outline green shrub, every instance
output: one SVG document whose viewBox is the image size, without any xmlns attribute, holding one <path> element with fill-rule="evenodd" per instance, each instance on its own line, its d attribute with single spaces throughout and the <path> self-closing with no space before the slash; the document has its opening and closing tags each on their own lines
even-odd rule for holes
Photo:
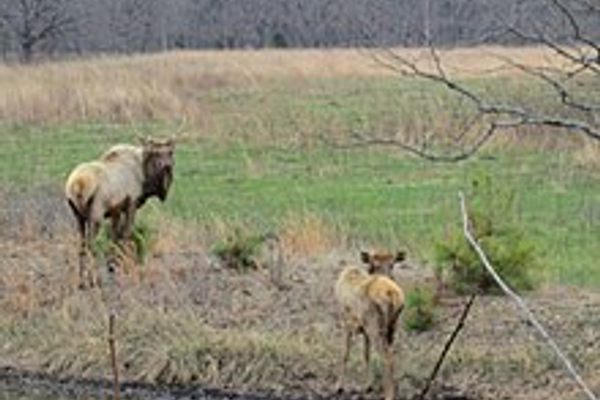
<svg viewBox="0 0 600 400">
<path fill-rule="evenodd" d="M 239 229 L 235 229 L 232 235 L 228 236 L 223 240 L 215 244 L 212 249 L 212 253 L 218 257 L 224 266 L 230 268 L 241 271 L 258 268 L 257 258 L 260 252 L 264 239 L 264 235 L 250 234 L 244 233 Z"/>
<path fill-rule="evenodd" d="M 405 306 L 404 316 L 403 320 L 406 328 L 412 331 L 422 332 L 428 330 L 433 326 L 435 318 L 435 305 L 434 296 L 432 290 L 427 288 L 416 288 L 407 294 Z"/>
<path fill-rule="evenodd" d="M 156 237 L 154 229 L 147 223 L 142 220 L 135 223 L 131 239 L 134 244 L 138 262 L 144 263 L 151 251 L 152 243 Z"/>
<path fill-rule="evenodd" d="M 494 184 L 488 175 L 482 175 L 471 181 L 472 186 L 467 199 L 467 206 L 473 235 L 479 243 L 499 275 L 514 289 L 527 290 L 534 288 L 532 273 L 540 262 L 535 245 L 519 222 L 516 211 L 516 192 L 505 185 L 501 187 Z M 462 227 L 454 226 L 445 233 L 443 238 L 437 241 L 435 251 L 438 268 L 437 273 L 459 294 L 470 293 L 475 290 L 487 293 L 496 291 L 497 287 L 492 277 L 486 270 L 476 253 L 464 237 Z"/>
<path fill-rule="evenodd" d="M 151 250 L 152 242 L 155 236 L 155 231 L 151 228 L 149 224 L 141 220 L 136 220 L 134 224 L 131 240 L 133 245 L 136 257 L 136 262 L 144 263 Z M 115 249 L 114 244 L 110 238 L 109 225 L 103 224 L 97 236 L 92 244 L 92 250 L 95 255 L 106 258 L 112 252 L 119 252 L 123 250 Z"/>
</svg>

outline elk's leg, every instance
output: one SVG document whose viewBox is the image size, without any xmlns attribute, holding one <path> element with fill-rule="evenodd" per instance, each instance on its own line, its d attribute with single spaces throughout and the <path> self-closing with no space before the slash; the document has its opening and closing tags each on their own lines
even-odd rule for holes
<svg viewBox="0 0 600 400">
<path fill-rule="evenodd" d="M 111 240 L 114 246 L 111 250 L 109 257 L 113 258 L 115 260 L 123 254 L 127 254 L 126 243 L 122 243 L 124 226 L 123 228 L 124 219 L 121 212 L 120 208 L 116 208 L 111 211 L 110 215 L 111 223 Z M 114 265 L 118 265 L 120 264 L 123 268 L 123 272 L 126 272 L 126 263 L 119 263 L 115 262 Z M 110 274 L 116 272 L 114 267 L 113 269 L 109 268 L 108 271 Z"/>
<path fill-rule="evenodd" d="M 110 235 L 111 233 L 111 241 L 116 244 L 120 238 L 120 211 L 117 209 L 113 209 L 112 211 L 111 209 L 109 216 L 110 216 L 111 226 Z"/>
<path fill-rule="evenodd" d="M 392 345 L 388 344 L 384 344 L 384 360 L 385 364 L 384 369 L 383 385 L 384 393 L 384 400 L 393 400 L 395 395 L 394 372 L 394 354 Z"/>
<path fill-rule="evenodd" d="M 80 242 L 78 258 L 79 258 L 79 289 L 85 289 L 85 282 L 86 266 L 88 259 L 88 249 L 86 237 L 86 223 L 84 218 L 78 217 L 78 225 L 80 237 Z"/>
<path fill-rule="evenodd" d="M 132 240 L 134 223 L 136 211 L 137 209 L 135 201 L 128 196 L 123 206 L 124 214 L 124 220 L 122 230 L 123 245 L 122 247 L 127 258 L 125 264 L 129 270 L 135 272 L 135 255 L 136 251 L 134 242 Z"/>
<path fill-rule="evenodd" d="M 345 387 L 345 383 L 347 372 L 347 365 L 349 358 L 351 348 L 353 343 L 353 339 L 354 331 L 349 327 L 346 328 L 346 333 L 344 351 L 341 364 L 337 386 L 337 391 L 343 391 Z"/>
<path fill-rule="evenodd" d="M 386 321 L 384 310 L 379 305 L 375 304 L 371 310 L 374 314 L 376 318 L 371 318 L 365 327 L 365 331 L 374 342 L 375 347 L 378 353 L 382 356 L 384 364 L 383 379 L 381 386 L 383 385 L 384 393 L 387 393 L 387 361 L 386 357 L 387 355 L 386 350 L 388 346 L 386 342 L 385 329 L 385 319 Z M 371 383 L 372 387 L 376 387 L 376 376 L 373 372 L 371 375 Z M 385 400 L 389 400 L 386 397 Z"/>
<path fill-rule="evenodd" d="M 88 222 L 88 228 L 86 234 L 86 251 L 90 256 L 91 264 L 87 270 L 87 275 L 90 287 L 94 287 L 96 283 L 100 284 L 99 279 L 96 273 L 95 257 L 92 253 L 92 245 L 94 241 L 98 234 L 100 228 L 100 224 L 99 220 L 94 218 L 90 218 Z"/>
<path fill-rule="evenodd" d="M 70 199 L 68 203 L 77 221 L 80 242 L 79 246 L 78 259 L 78 268 L 79 280 L 78 287 L 81 289 L 85 289 L 85 280 L 87 248 L 86 233 L 86 219 L 85 217 L 74 204 Z"/>
<path fill-rule="evenodd" d="M 122 235 L 125 240 L 130 240 L 133 232 L 133 227 L 136 210 L 136 203 L 129 196 L 125 201 L 124 207 L 125 213 L 125 220 Z"/>
<path fill-rule="evenodd" d="M 122 210 L 119 215 L 119 221 L 117 229 L 118 237 L 121 241 L 124 237 L 124 233 L 126 226 L 125 228 L 126 223 L 125 210 Z"/>
<path fill-rule="evenodd" d="M 364 340 L 363 352 L 365 367 L 366 381 L 366 385 L 365 389 L 367 392 L 372 391 L 374 378 L 370 368 L 370 359 L 371 341 L 367 331 L 362 332 Z"/>
</svg>

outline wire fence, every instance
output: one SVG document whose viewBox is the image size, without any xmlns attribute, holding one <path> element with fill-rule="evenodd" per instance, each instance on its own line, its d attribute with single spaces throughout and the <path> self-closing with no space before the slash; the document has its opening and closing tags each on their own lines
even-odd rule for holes
<svg viewBox="0 0 600 400">
<path fill-rule="evenodd" d="M 477 253 L 488 272 L 493 278 L 502 291 L 513 301 L 518 305 L 519 309 L 541 336 L 547 344 L 562 362 L 565 368 L 581 388 L 588 398 L 592 400 L 596 400 L 597 398 L 575 368 L 573 364 L 559 347 L 556 342 L 535 316 L 522 298 L 508 286 L 495 270 L 488 259 L 485 253 L 472 235 L 469 225 L 469 215 L 465 203 L 464 195 L 459 193 L 461 210 L 463 218 L 463 230 L 466 238 Z"/>
</svg>

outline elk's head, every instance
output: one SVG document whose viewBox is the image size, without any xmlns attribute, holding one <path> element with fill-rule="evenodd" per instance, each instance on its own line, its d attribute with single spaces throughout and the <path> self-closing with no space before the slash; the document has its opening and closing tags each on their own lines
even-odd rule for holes
<svg viewBox="0 0 600 400">
<path fill-rule="evenodd" d="M 156 196 L 162 201 L 166 200 L 173 178 L 173 170 L 175 163 L 174 159 L 175 141 L 171 138 L 162 140 L 156 139 L 147 139 L 142 139 L 143 155 L 143 168 L 145 180 L 144 183 L 144 198 Z"/>
</svg>

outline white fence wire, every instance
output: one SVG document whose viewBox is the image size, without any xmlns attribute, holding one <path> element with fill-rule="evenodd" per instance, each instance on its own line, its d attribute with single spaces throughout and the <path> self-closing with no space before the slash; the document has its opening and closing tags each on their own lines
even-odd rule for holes
<svg viewBox="0 0 600 400">
<path fill-rule="evenodd" d="M 495 270 L 489 261 L 485 253 L 471 233 L 469 229 L 469 220 L 463 193 L 459 191 L 459 195 L 463 220 L 463 226 L 464 236 L 476 252 L 481 260 L 487 271 L 490 274 L 501 289 L 509 298 L 515 302 L 523 314 L 531 323 L 536 330 L 540 333 L 542 337 L 562 362 L 568 371 L 590 400 L 597 400 L 597 398 L 587 385 L 581 376 L 578 374 L 573 365 L 546 330 L 527 306 L 524 300 L 505 283 Z"/>
</svg>

